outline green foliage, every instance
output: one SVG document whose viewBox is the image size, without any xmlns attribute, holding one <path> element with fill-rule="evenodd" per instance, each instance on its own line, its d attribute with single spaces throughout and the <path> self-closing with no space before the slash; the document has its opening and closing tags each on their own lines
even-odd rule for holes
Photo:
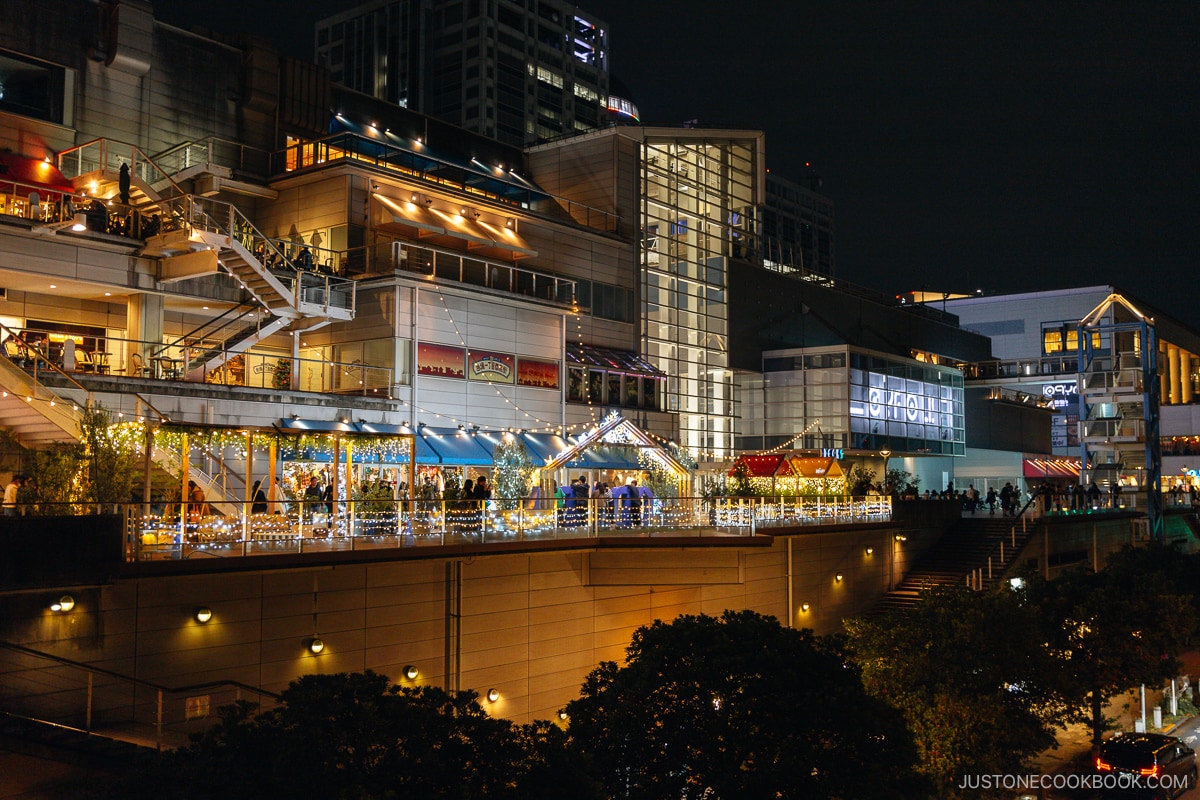
<svg viewBox="0 0 1200 800">
<path fill-rule="evenodd" d="M 117 434 L 112 417 L 106 409 L 98 405 L 80 412 L 81 443 L 83 447 L 84 472 L 83 499 L 88 502 L 99 503 L 120 503 L 129 501 L 136 472 L 136 450 L 129 437 Z"/>
<path fill-rule="evenodd" d="M 644 451 L 639 451 L 638 458 L 638 464 L 643 473 L 640 479 L 641 485 L 648 486 L 657 498 L 672 497 L 677 497 L 679 493 L 679 479 L 676 475 Z"/>
<path fill-rule="evenodd" d="M 716 499 L 730 494 L 730 489 L 728 485 L 728 478 L 724 475 L 703 475 L 700 480 L 700 494 L 703 499 L 710 503 Z"/>
<path fill-rule="evenodd" d="M 1030 580 L 1027 591 L 1042 611 L 1042 637 L 1059 662 L 1059 676 L 1064 692 L 1090 719 L 1094 742 L 1099 742 L 1108 724 L 1102 710 L 1110 699 L 1143 683 L 1156 683 L 1172 676 L 1179 668 L 1178 657 L 1196 629 L 1195 560 L 1162 545 L 1143 548 L 1127 548 L 1111 558 L 1106 569 L 1098 573 L 1082 570 L 1069 572 L 1050 582 Z"/>
<path fill-rule="evenodd" d="M 859 497 L 866 495 L 870 486 L 874 484 L 876 476 L 876 471 L 868 468 L 860 464 L 854 464 L 846 477 L 846 485 L 850 496 Z"/>
<path fill-rule="evenodd" d="M 721 617 L 681 616 L 671 623 L 657 622 L 636 630 L 624 666 L 605 661 L 587 677 L 580 698 L 568 704 L 572 747 L 591 763 L 607 797 L 643 798 L 688 797 L 739 798 L 897 798 L 922 796 L 910 770 L 915 755 L 898 713 L 865 693 L 856 670 L 849 668 L 836 640 L 816 638 L 811 631 L 783 628 L 775 619 L 750 612 L 725 612 Z"/>
<path fill-rule="evenodd" d="M 363 673 L 305 676 L 291 683 L 278 706 L 257 715 L 248 703 L 222 709 L 220 723 L 184 748 L 132 767 L 125 778 L 110 789 L 108 796 L 136 799 L 169 797 L 190 800 L 244 797 L 388 798 L 411 800 L 489 797 L 536 800 L 560 796 L 565 785 L 574 797 L 593 798 L 584 775 L 565 756 L 565 737 L 548 722 L 519 727 L 507 720 L 488 716 L 473 691 L 450 693 L 436 687 L 389 687 L 387 678 L 369 671 Z"/>
<path fill-rule="evenodd" d="M 45 449 L 33 452 L 32 485 L 28 484 L 21 490 L 20 501 L 32 512 L 49 515 L 71 513 L 75 511 L 69 504 L 78 503 L 83 499 L 83 446 L 78 443 L 56 443 Z"/>
<path fill-rule="evenodd" d="M 731 471 L 728 486 L 729 495 L 737 497 L 748 497 L 757 496 L 759 493 L 753 482 L 750 468 L 745 461 L 738 460 Z"/>
<path fill-rule="evenodd" d="M 904 714 L 920 755 L 920 771 L 935 785 L 938 797 L 957 797 L 956 788 L 963 774 L 1014 774 L 1026 770 L 1028 760 L 1054 743 L 1054 728 L 1072 719 L 1071 707 L 1057 689 L 1058 662 L 1041 646 L 1037 610 L 1009 589 L 980 595 L 956 584 L 927 593 L 915 608 L 884 618 L 847 621 L 851 653 L 862 670 L 866 689 Z"/>
<path fill-rule="evenodd" d="M 393 490 L 391 486 L 379 480 L 372 480 L 354 489 L 351 497 L 358 505 L 359 511 L 368 512 L 394 511 L 396 507 L 393 498 Z"/>
<path fill-rule="evenodd" d="M 896 495 L 915 494 L 919 489 L 920 479 L 907 471 L 896 468 L 888 468 L 885 474 L 885 486 L 887 490 Z"/>
<path fill-rule="evenodd" d="M 530 493 L 534 468 L 531 455 L 523 442 L 516 438 L 499 443 L 494 452 L 493 493 L 501 510 L 512 510 L 517 508 L 521 499 L 527 497 Z"/>
<path fill-rule="evenodd" d="M 283 390 L 291 389 L 292 363 L 290 358 L 279 358 L 272 371 L 272 388 Z"/>
</svg>

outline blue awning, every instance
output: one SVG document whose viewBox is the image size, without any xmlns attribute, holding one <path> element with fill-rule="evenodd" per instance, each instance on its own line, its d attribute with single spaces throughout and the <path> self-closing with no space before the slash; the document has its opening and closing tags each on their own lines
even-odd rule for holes
<svg viewBox="0 0 1200 800">
<path fill-rule="evenodd" d="M 411 435 L 416 432 L 408 427 L 383 423 L 371 423 L 363 422 L 358 424 L 358 428 L 362 433 L 380 435 Z M 415 462 L 423 464 L 435 464 L 439 462 L 438 454 L 419 436 L 413 436 L 415 447 Z"/>
<path fill-rule="evenodd" d="M 524 443 L 530 455 L 533 465 L 537 467 L 543 467 L 548 460 L 569 447 L 565 440 L 553 434 L 522 433 L 514 436 Z M 487 451 L 494 461 L 495 451 L 498 445 L 505 440 L 505 435 L 513 435 L 500 432 L 480 431 L 474 437 L 477 443 Z"/>
<path fill-rule="evenodd" d="M 532 433 L 523 433 L 522 437 L 534 458 L 534 463 L 540 466 L 544 466 L 546 462 L 570 447 L 569 443 L 561 437 L 554 434 Z"/>
<path fill-rule="evenodd" d="M 422 440 L 437 453 L 441 464 L 467 466 L 491 466 L 493 462 L 491 454 L 472 435 L 451 429 L 437 429 L 425 428 L 418 434 L 418 440 Z"/>
</svg>

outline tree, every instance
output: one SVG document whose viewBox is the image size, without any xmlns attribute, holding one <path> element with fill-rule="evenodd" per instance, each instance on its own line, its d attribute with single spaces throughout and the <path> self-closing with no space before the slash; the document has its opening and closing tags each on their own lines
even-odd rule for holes
<svg viewBox="0 0 1200 800">
<path fill-rule="evenodd" d="M 369 671 L 363 673 L 305 676 L 290 684 L 277 707 L 258 714 L 245 702 L 222 709 L 220 723 L 183 749 L 137 765 L 109 794 L 114 797 L 157 798 L 165 796 L 195 800 L 235 797 L 297 797 L 426 799 L 490 797 L 535 800 L 551 797 L 565 785 L 579 786 L 579 797 L 590 798 L 588 778 L 565 757 L 565 735 L 546 721 L 521 728 L 507 720 L 489 717 L 473 692 L 450 693 L 436 687 L 389 687 L 387 678 Z"/>
<path fill-rule="evenodd" d="M 753 483 L 752 474 L 748 464 L 743 460 L 738 460 L 733 466 L 727 486 L 729 494 L 736 497 L 750 497 L 757 496 L 759 492 Z"/>
<path fill-rule="evenodd" d="M 850 496 L 859 497 L 866 495 L 869 489 L 873 484 L 875 480 L 876 474 L 875 470 L 866 467 L 860 464 L 855 464 L 846 477 L 846 485 Z"/>
<path fill-rule="evenodd" d="M 98 405 L 80 412 L 80 440 L 83 447 L 84 472 L 83 499 L 88 502 L 101 503 L 121 503 L 129 501 L 136 472 L 135 448 L 130 437 L 120 435 L 109 412 Z"/>
<path fill-rule="evenodd" d="M 886 798 L 920 796 L 911 769 L 915 755 L 899 714 L 865 694 L 856 669 L 848 663 L 836 640 L 816 638 L 811 631 L 784 628 L 773 618 L 748 612 L 725 611 L 721 617 L 683 615 L 670 623 L 659 621 L 636 630 L 624 666 L 605 661 L 587 677 L 579 698 L 568 704 L 570 745 L 591 764 L 595 775 L 609 798 L 823 798 L 827 797 Z"/>
<path fill-rule="evenodd" d="M 1058 659 L 1062 690 L 1085 714 L 1092 728 L 1093 745 L 1098 746 L 1108 725 L 1103 709 L 1112 698 L 1145 683 L 1154 683 L 1178 673 L 1178 656 L 1195 627 L 1195 602 L 1185 591 L 1194 591 L 1194 572 L 1189 580 L 1183 555 L 1172 557 L 1160 546 L 1137 551 L 1130 548 L 1114 557 L 1104 571 L 1075 570 L 1048 582 L 1030 581 L 1029 591 L 1042 608 L 1043 634 L 1047 649 Z"/>
<path fill-rule="evenodd" d="M 920 771 L 934 783 L 940 797 L 955 797 L 960 777 L 965 774 L 1013 774 L 1022 770 L 1030 758 L 1055 743 L 1055 728 L 1071 718 L 1069 705 L 1059 693 L 1056 682 L 1058 663 L 1043 649 L 1038 632 L 1037 609 L 1008 587 L 984 595 L 954 584 L 925 593 L 916 607 L 880 618 L 847 621 L 852 656 L 862 670 L 867 691 L 903 712 L 914 737 L 920 758 Z"/>
<path fill-rule="evenodd" d="M 494 491 L 500 510 L 514 510 L 521 499 L 529 496 L 534 468 L 531 455 L 522 441 L 514 438 L 503 441 L 496 447 L 494 454 Z"/>
</svg>

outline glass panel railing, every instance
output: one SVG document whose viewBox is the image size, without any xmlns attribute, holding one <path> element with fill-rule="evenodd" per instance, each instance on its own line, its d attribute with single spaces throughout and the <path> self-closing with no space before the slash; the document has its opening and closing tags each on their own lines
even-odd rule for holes
<svg viewBox="0 0 1200 800">
<path fill-rule="evenodd" d="M 293 359 L 283 352 L 226 350 L 217 343 L 199 341 L 188 343 L 161 343 L 112 337 L 78 336 L 69 359 L 62 342 L 48 341 L 45 330 L 2 329 L 13 339 L 13 346 L 5 345 L 5 355 L 10 362 L 30 372 L 61 372 L 71 376 L 119 376 L 156 381 L 214 384 L 278 390 L 290 390 L 328 394 L 348 394 L 391 398 L 396 381 L 393 368 L 357 360 L 349 362 L 299 358 Z"/>
<path fill-rule="evenodd" d="M 570 500 L 563 507 L 529 498 L 512 501 L 508 510 L 495 501 L 423 499 L 365 500 L 341 498 L 333 502 L 301 499 L 277 503 L 276 513 L 250 513 L 248 502 L 233 514 L 217 515 L 178 500 L 127 504 L 125 558 L 130 561 L 179 560 L 196 557 L 227 558 L 450 545 L 485 545 L 524 541 L 546 541 L 612 537 L 649 538 L 672 534 L 691 537 L 741 535 L 752 536 L 761 528 L 891 520 L 892 512 L 890 497 L 828 497 L 794 498 L 652 498 L 637 502 L 597 498 Z M 112 507 L 75 506 L 75 513 L 112 513 Z M 47 505 L 22 508 L 25 513 L 54 514 L 57 509 Z"/>
</svg>

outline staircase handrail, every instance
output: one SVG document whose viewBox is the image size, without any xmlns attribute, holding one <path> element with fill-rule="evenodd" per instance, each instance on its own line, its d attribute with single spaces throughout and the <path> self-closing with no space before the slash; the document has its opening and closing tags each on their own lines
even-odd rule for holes
<svg viewBox="0 0 1200 800">
<path fill-rule="evenodd" d="M 0 330 L 16 339 L 26 348 L 27 352 L 34 354 L 34 365 L 32 379 L 35 386 L 44 389 L 56 402 L 68 403 L 73 402 L 64 399 L 52 391 L 37 379 L 38 364 L 39 360 L 43 362 L 42 369 L 48 369 L 63 377 L 72 385 L 85 393 L 87 399 L 85 404 L 89 409 L 92 404 L 92 392 L 67 373 L 47 359 L 41 359 L 37 358 L 38 350 L 26 340 L 20 332 L 0 322 Z"/>
<path fill-rule="evenodd" d="M 169 164 L 171 159 L 179 152 L 189 153 L 194 150 L 202 150 L 205 154 L 205 161 L 192 162 L 190 158 L 186 159 L 189 163 L 181 164 L 178 171 L 205 163 L 213 164 L 248 173 L 252 170 L 246 166 L 245 153 L 252 152 L 260 153 L 262 157 L 261 162 L 264 169 L 252 174 L 264 176 L 270 165 L 271 155 L 269 151 L 217 136 L 209 136 L 196 140 L 190 140 L 176 145 L 153 156 L 153 160 L 160 165 Z M 225 145 L 241 154 L 234 165 L 222 162 L 216 155 L 215 145 Z"/>
<path fill-rule="evenodd" d="M 85 173 L 82 167 L 83 154 L 88 148 L 98 147 L 100 152 L 97 162 L 97 169 L 109 169 L 108 156 L 110 145 L 118 145 L 129 150 L 130 170 L 131 174 L 135 174 L 148 185 L 152 186 L 160 180 L 165 180 L 174 191 L 171 195 L 161 197 L 153 201 L 157 205 L 162 206 L 165 201 L 188 194 L 175 180 L 138 146 L 105 137 L 100 137 L 60 152 L 57 157 L 59 171 L 70 179 Z M 154 170 L 158 177 L 148 179 L 139 168 L 139 160 Z M 77 160 L 78 171 L 68 170 L 68 161 L 73 157 Z"/>
<path fill-rule="evenodd" d="M 187 340 L 193 338 L 203 338 L 203 336 L 213 335 L 241 319 L 244 314 L 251 310 L 257 310 L 256 305 L 246 301 L 242 301 L 231 307 L 217 316 L 204 322 L 192 330 L 181 335 L 173 342 L 163 345 L 163 350 L 173 347 L 184 347 Z M 220 322 L 238 310 L 245 309 L 238 313 L 237 317 L 214 327 L 211 331 L 206 331 L 202 337 L 198 335 L 212 324 Z"/>
<path fill-rule="evenodd" d="M 286 255 L 275 245 L 274 241 L 260 232 L 236 206 L 228 202 L 185 194 L 167 201 L 169 211 L 173 216 L 163 224 L 163 231 L 173 228 L 200 228 L 228 239 L 230 248 L 237 241 L 265 271 L 268 262 L 291 263 Z M 294 290 L 289 305 L 294 307 L 296 302 Z"/>
<path fill-rule="evenodd" d="M 1020 521 L 1022 530 L 1021 537 L 1022 541 L 1021 546 L 1032 536 L 1033 530 L 1027 530 L 1025 525 L 1026 519 L 1025 514 L 1032 508 L 1036 511 L 1036 504 L 1042 495 L 1038 492 L 1034 492 L 1030 498 L 1020 510 L 1015 514 L 1007 535 L 1010 543 L 1006 551 L 1004 535 L 999 542 L 987 552 L 985 561 L 988 572 L 988 580 L 992 578 L 992 558 L 997 556 L 996 569 L 1002 575 L 1008 562 L 1012 560 L 1020 549 L 1017 545 L 1017 522 Z M 1029 516 L 1035 525 L 1038 518 L 1034 515 Z M 983 566 L 976 569 L 982 570 Z"/>
<path fill-rule="evenodd" d="M 172 449 L 161 447 L 154 447 L 155 460 L 162 462 L 160 466 L 170 474 L 174 471 L 178 472 L 182 470 L 182 457 Z M 192 466 L 189 457 L 188 473 L 198 478 L 197 482 L 204 485 L 209 491 L 215 491 L 219 489 L 216 477 L 201 469 Z M 221 497 L 206 498 L 209 504 L 240 506 L 244 501 L 229 497 L 227 492 L 220 490 Z M 235 475 L 239 473 L 229 471 L 224 461 L 210 450 L 205 448 L 203 454 L 215 459 L 228 475 Z"/>
<path fill-rule="evenodd" d="M 34 657 L 47 660 L 95 674 L 111 677 L 139 686 L 166 693 L 175 694 L 219 687 L 230 687 L 269 697 L 277 701 L 281 698 L 279 694 L 231 679 L 225 679 L 175 687 L 167 686 L 93 665 L 37 650 L 11 642 L 0 640 L 0 647 Z"/>
</svg>

